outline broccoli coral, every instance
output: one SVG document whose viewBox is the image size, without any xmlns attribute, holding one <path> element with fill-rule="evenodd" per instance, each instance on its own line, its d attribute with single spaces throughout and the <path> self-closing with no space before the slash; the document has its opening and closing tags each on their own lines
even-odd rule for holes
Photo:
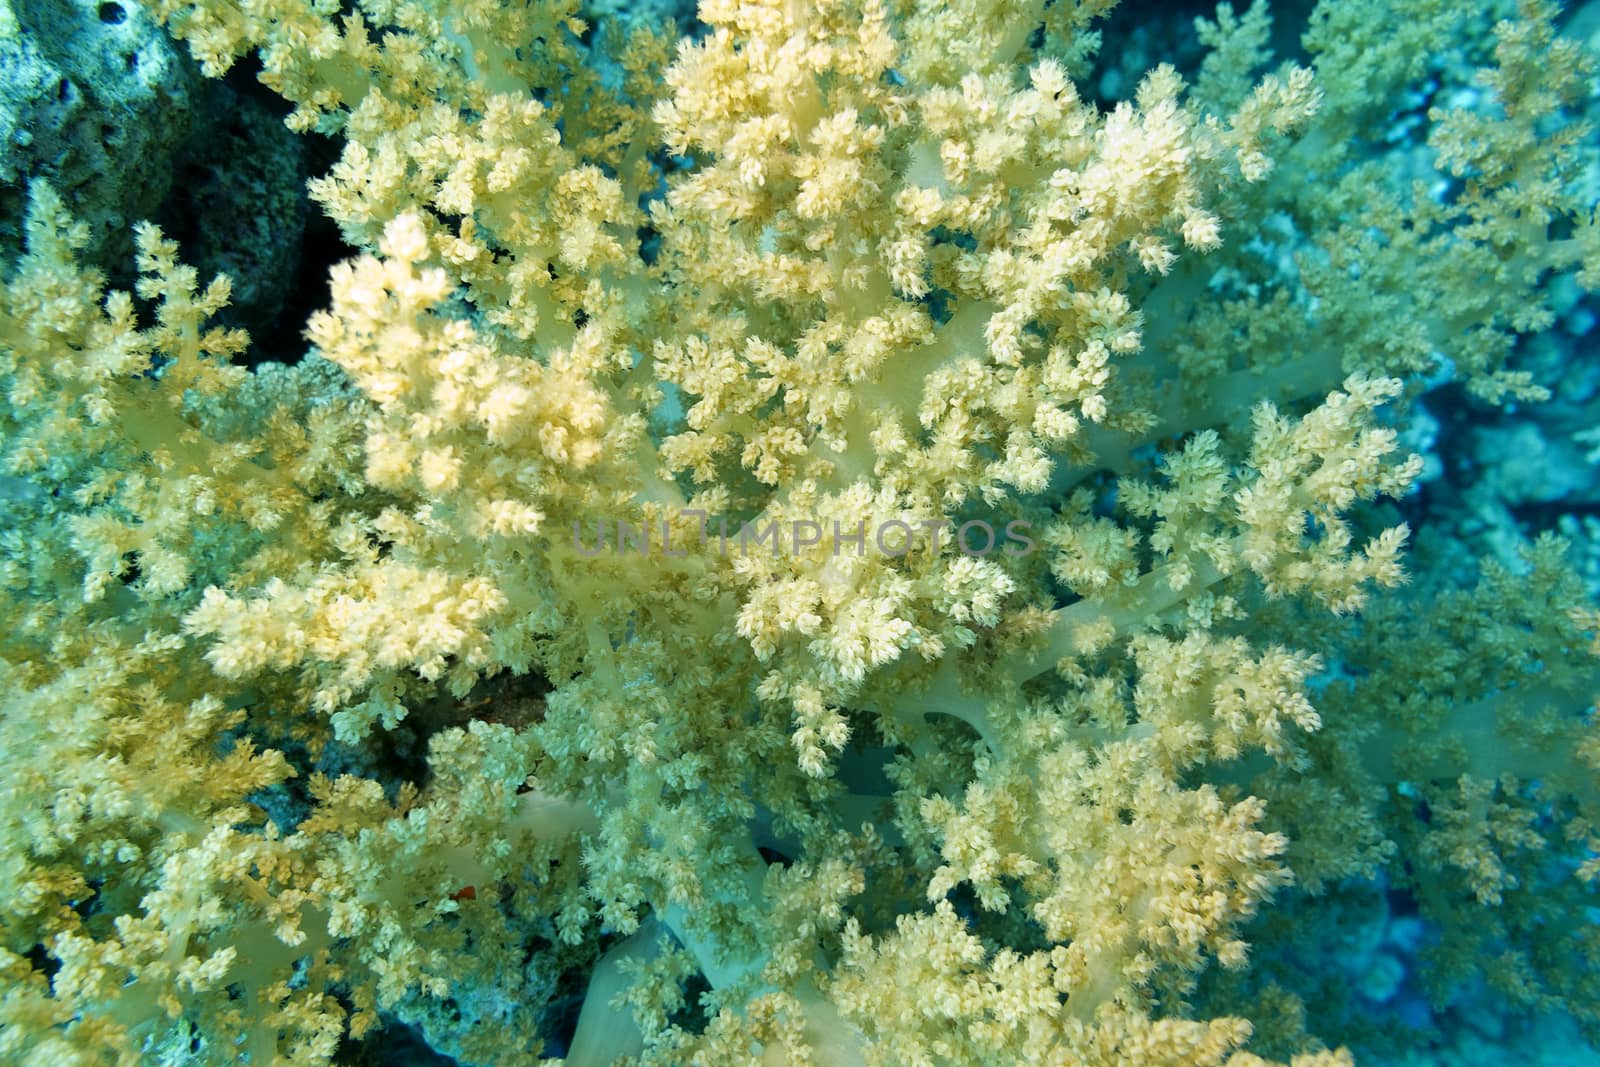
<svg viewBox="0 0 1600 1067">
<path fill-rule="evenodd" d="M 1122 102 L 1093 95 L 1108 0 L 701 0 L 697 33 L 611 20 L 592 34 L 574 0 L 498 3 L 146 0 L 212 77 L 251 54 L 294 128 L 335 138 L 340 158 L 308 190 L 349 244 L 298 364 L 243 366 L 246 337 L 216 324 L 229 279 L 202 282 L 155 226 L 140 225 L 135 291 L 117 291 L 80 258 L 89 236 L 48 183 L 32 185 L 24 252 L 0 287 L 2 481 L 0 779 L 0 1058 L 19 1064 L 239 1063 L 316 1067 L 393 1020 L 465 1064 L 798 1064 L 1349 1065 L 1360 1027 L 1295 995 L 1274 908 L 1310 913 L 1361 883 L 1410 893 L 1434 934 L 1425 980 L 1437 1003 L 1482 980 L 1520 1009 L 1566 1012 L 1600 1030 L 1595 692 L 1596 613 L 1549 538 L 1470 588 L 1423 550 L 1408 590 L 1409 495 L 1426 469 L 1405 430 L 1424 382 L 1452 377 L 1486 405 L 1538 401 L 1548 388 L 1517 361 L 1519 340 L 1550 328 L 1556 286 L 1600 286 L 1600 226 L 1584 186 L 1594 65 L 1544 0 L 1524 0 L 1495 24 L 1445 5 L 1321 0 L 1296 62 L 1274 64 L 1266 3 L 1198 22 L 1199 61 L 1152 64 Z M 1479 95 L 1426 111 L 1404 153 L 1366 133 L 1445 54 L 1482 63 Z"/>
</svg>

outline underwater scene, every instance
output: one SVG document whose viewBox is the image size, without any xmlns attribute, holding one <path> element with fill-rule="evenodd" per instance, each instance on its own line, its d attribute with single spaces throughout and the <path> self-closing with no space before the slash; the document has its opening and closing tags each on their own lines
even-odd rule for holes
<svg viewBox="0 0 1600 1067">
<path fill-rule="evenodd" d="M 0 0 L 0 1067 L 1600 1067 L 1600 0 L 239 0 Z"/>
</svg>

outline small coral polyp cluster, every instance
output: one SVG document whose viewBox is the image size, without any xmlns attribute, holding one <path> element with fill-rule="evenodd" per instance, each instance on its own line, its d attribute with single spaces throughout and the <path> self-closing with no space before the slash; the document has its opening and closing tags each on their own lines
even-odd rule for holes
<svg viewBox="0 0 1600 1067">
<path fill-rule="evenodd" d="M 1199 21 L 1196 63 L 1152 66 L 1122 103 L 1092 96 L 1108 0 L 703 0 L 695 33 L 612 17 L 591 33 L 572 0 L 147 1 L 146 8 L 214 78 L 248 55 L 295 130 L 333 138 L 340 157 L 308 190 L 349 246 L 296 364 L 249 363 L 247 337 L 219 324 L 230 280 L 202 281 L 155 226 L 138 226 L 136 289 L 115 292 L 81 254 L 91 235 L 47 182 L 31 186 L 24 251 L 0 288 L 0 443 L 6 524 L 0 535 L 0 1060 L 21 1065 L 184 1063 L 319 1067 L 399 1025 L 463 1064 L 1070 1065 L 1074 1067 L 1337 1067 L 1404 1038 L 1305 943 L 1340 944 L 1374 896 L 1410 901 L 1429 947 L 1400 980 L 1444 1011 L 1460 996 L 1597 1025 L 1598 615 L 1551 537 L 1463 582 L 1458 547 L 1412 536 L 1407 502 L 1425 465 L 1404 443 L 1419 394 L 1447 379 L 1478 404 L 1537 404 L 1547 385 L 1517 363 L 1520 341 L 1550 329 L 1556 287 L 1600 288 L 1591 128 L 1595 64 L 1549 3 L 1321 0 L 1294 63 L 1273 56 L 1265 3 Z M 1439 102 L 1395 144 L 1386 117 L 1429 79 Z"/>
</svg>

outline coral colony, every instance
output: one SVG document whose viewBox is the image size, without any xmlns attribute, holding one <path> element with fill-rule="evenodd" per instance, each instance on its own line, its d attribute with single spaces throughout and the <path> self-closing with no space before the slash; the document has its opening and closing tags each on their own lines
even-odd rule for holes
<svg viewBox="0 0 1600 1067">
<path fill-rule="evenodd" d="M 250 275 L 202 274 L 172 226 L 112 217 L 39 151 L 11 176 L 13 248 L 0 270 L 0 1061 L 21 1066 L 360 1063 L 1161 1067 L 1382 1064 L 1566 1032 L 1571 1065 L 1600 1031 L 1600 657 L 1596 534 L 1554 494 L 1491 537 L 1450 517 L 1489 492 L 1501 461 L 1553 478 L 1556 458 L 1461 451 L 1467 420 L 1536 419 L 1545 404 L 1590 413 L 1539 441 L 1594 477 L 1594 297 L 1600 281 L 1597 12 L 1537 1 L 1345 0 L 1179 12 L 1106 0 L 703 0 L 696 12 L 573 0 L 55 0 L 115 34 L 146 33 L 186 68 L 278 108 L 270 142 L 310 145 L 309 203 L 343 248 L 306 278 L 316 310 L 248 331 L 296 352 L 267 359 L 232 315 Z M 3 1 L 4 47 L 50 53 L 36 4 Z"/>
</svg>

